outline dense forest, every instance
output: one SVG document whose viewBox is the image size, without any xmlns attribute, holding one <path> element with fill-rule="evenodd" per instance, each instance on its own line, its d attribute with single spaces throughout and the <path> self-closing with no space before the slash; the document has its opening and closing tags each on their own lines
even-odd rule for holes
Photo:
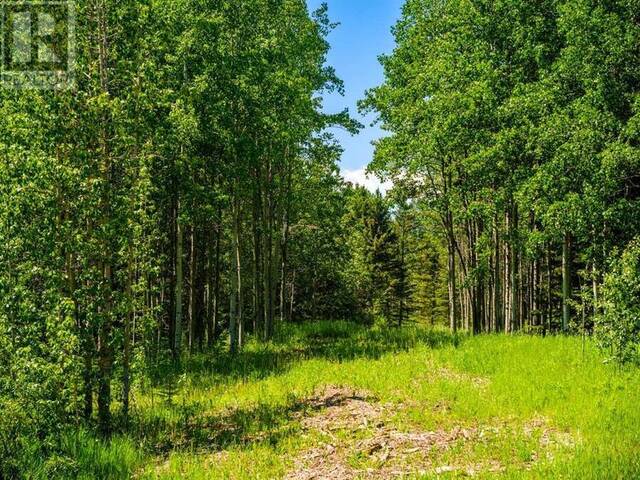
<svg viewBox="0 0 640 480">
<path fill-rule="evenodd" d="M 592 330 L 594 320 L 602 310 L 601 291 L 616 296 L 617 280 L 604 281 L 612 259 L 638 234 L 638 176 L 640 57 L 640 4 L 633 1 L 611 2 L 440 2 L 408 1 L 396 30 L 397 47 L 393 55 L 383 58 L 387 81 L 369 93 L 362 107 L 378 111 L 384 127 L 393 134 L 379 142 L 372 170 L 393 180 L 436 217 L 446 244 L 448 260 L 449 317 L 452 330 L 462 327 L 475 333 L 494 331 L 569 331 L 578 328 Z M 605 336 L 617 337 L 618 323 L 603 322 Z M 610 305 L 610 320 L 614 320 L 618 306 Z"/>
<path fill-rule="evenodd" d="M 248 344 L 269 345 L 291 326 L 324 319 L 353 321 L 353 330 L 383 328 L 391 339 L 401 327 L 453 332 L 455 339 L 487 333 L 592 336 L 606 359 L 630 364 L 640 361 L 640 4 L 639 0 L 406 0 L 394 32 L 396 49 L 381 59 L 386 79 L 360 102 L 362 113 L 374 113 L 387 135 L 378 141 L 369 172 L 394 183 L 386 195 L 343 181 L 339 165 L 342 149 L 331 133 L 335 127 L 357 134 L 362 125 L 348 111 L 325 113 L 322 97 L 345 89 L 328 60 L 328 35 L 335 27 L 325 6 L 311 13 L 303 0 L 78 0 L 77 5 L 75 85 L 69 89 L 0 91 L 0 478 L 52 478 L 65 448 L 61 431 L 86 431 L 103 441 L 136 425 L 136 399 L 161 371 L 181 368 L 195 358 L 241 358 Z"/>
</svg>

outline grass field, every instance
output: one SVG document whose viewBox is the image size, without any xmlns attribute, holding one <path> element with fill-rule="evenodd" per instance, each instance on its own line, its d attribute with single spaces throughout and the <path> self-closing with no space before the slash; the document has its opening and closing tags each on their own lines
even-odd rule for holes
<svg viewBox="0 0 640 480">
<path fill-rule="evenodd" d="M 367 329 L 343 322 L 322 322 L 281 330 L 277 340 L 266 346 L 251 343 L 236 359 L 222 353 L 186 360 L 180 371 L 158 371 L 154 382 L 135 394 L 135 412 L 128 432 L 106 444 L 82 433 L 67 434 L 63 453 L 48 470 L 48 477 L 182 479 L 439 478 L 521 478 L 640 479 L 640 370 L 607 365 L 595 347 L 574 337 L 452 337 L 444 332 L 415 329 Z"/>
</svg>

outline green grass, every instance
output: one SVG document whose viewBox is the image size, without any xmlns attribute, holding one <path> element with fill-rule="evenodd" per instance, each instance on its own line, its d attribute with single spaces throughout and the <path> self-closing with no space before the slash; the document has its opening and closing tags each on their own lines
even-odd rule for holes
<svg viewBox="0 0 640 480">
<path fill-rule="evenodd" d="M 416 478 L 438 478 L 436 467 L 477 465 L 478 478 L 528 478 L 627 479 L 640 478 L 640 371 L 636 368 L 623 369 L 604 364 L 602 355 L 588 342 L 583 352 L 580 339 L 560 337 L 452 337 L 444 332 L 419 329 L 368 329 L 344 322 L 320 322 L 282 330 L 275 341 L 265 346 L 251 342 L 237 359 L 222 353 L 198 356 L 185 361 L 181 369 L 154 372 L 154 381 L 135 394 L 133 419 L 128 432 L 105 444 L 84 433 L 65 437 L 63 454 L 44 467 L 48 478 L 235 479 L 283 478 L 301 454 L 325 440 L 322 433 L 305 431 L 299 419 L 318 414 L 303 401 L 324 385 L 347 386 L 370 393 L 379 405 L 392 405 L 386 422 L 398 432 L 450 431 L 457 428 L 481 430 L 481 439 L 458 439 L 446 449 L 429 453 L 430 467 L 416 473 Z M 348 451 L 346 462 L 356 469 L 381 468 L 379 462 L 356 450 L 357 441 L 376 435 L 373 428 L 354 434 L 348 431 L 335 432 L 336 441 Z M 551 435 L 570 440 L 542 448 L 543 435 Z M 444 470 L 440 478 L 456 478 L 461 472 Z M 542 423 L 526 435 L 527 424 Z M 499 465 L 503 468 L 492 472 L 486 465 Z"/>
</svg>

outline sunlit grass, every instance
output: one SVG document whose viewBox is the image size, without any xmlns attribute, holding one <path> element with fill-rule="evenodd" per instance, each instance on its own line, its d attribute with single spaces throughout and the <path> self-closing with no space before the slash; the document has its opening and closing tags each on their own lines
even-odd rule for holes
<svg viewBox="0 0 640 480">
<path fill-rule="evenodd" d="M 271 344 L 250 343 L 237 359 L 222 353 L 198 356 L 184 361 L 182 367 L 153 376 L 158 380 L 135 393 L 134 416 L 129 432 L 105 444 L 84 433 L 65 440 L 62 455 L 46 469 L 48 478 L 193 478 L 269 479 L 282 477 L 293 468 L 295 457 L 323 438 L 302 430 L 298 418 L 305 413 L 303 400 L 323 385 L 344 385 L 369 392 L 380 402 L 398 406 L 387 421 L 400 431 L 430 431 L 498 425 L 499 429 L 479 442 L 463 442 L 433 456 L 434 465 L 495 463 L 505 466 L 500 472 L 478 471 L 479 478 L 640 478 L 640 372 L 633 368 L 623 369 L 603 363 L 601 354 L 588 342 L 584 351 L 580 339 L 560 337 L 503 337 L 453 338 L 444 332 L 419 329 L 368 329 L 344 322 L 323 322 L 288 328 Z M 571 438 L 571 443 L 538 460 L 541 433 L 524 436 L 522 426 L 541 418 L 553 429 Z M 369 460 L 355 454 L 350 461 L 357 465 L 368 465 Z M 356 442 L 346 431 L 339 441 Z M 434 471 L 425 471 L 421 478 L 434 478 Z M 441 474 L 445 478 L 455 478 L 456 472 Z"/>
</svg>

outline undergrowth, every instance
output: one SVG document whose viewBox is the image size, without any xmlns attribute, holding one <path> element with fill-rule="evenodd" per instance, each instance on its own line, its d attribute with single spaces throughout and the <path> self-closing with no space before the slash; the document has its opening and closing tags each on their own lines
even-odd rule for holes
<svg viewBox="0 0 640 480">
<path fill-rule="evenodd" d="M 499 424 L 504 432 L 477 444 L 462 445 L 433 461 L 459 463 L 463 457 L 474 464 L 498 463 L 506 467 L 498 471 L 477 471 L 479 478 L 573 478 L 577 479 L 640 478 L 640 371 L 635 367 L 620 368 L 604 363 L 600 353 L 589 341 L 584 349 L 580 339 L 565 337 L 489 336 L 456 338 L 445 332 L 415 327 L 396 329 L 380 327 L 368 328 L 347 322 L 317 322 L 281 329 L 274 340 L 266 345 L 250 341 L 236 358 L 220 351 L 185 358 L 179 367 L 168 364 L 154 372 L 135 393 L 130 424 L 109 441 L 101 441 L 86 431 L 62 432 L 55 456 L 33 463 L 30 478 L 142 479 L 281 478 L 294 468 L 296 457 L 319 441 L 319 437 L 302 430 L 299 419 L 307 414 L 305 400 L 324 385 L 340 385 L 369 392 L 382 404 L 397 405 L 388 420 L 398 431 L 433 431 Z M 520 426 L 539 418 L 572 438 L 571 444 L 543 461 L 533 461 L 541 452 L 532 451 L 533 441 L 523 436 Z M 416 473 L 416 478 L 456 477 L 456 470 L 432 470 Z M 341 443 L 355 442 L 344 433 Z M 356 464 L 367 464 L 366 459 L 357 458 Z"/>
</svg>

